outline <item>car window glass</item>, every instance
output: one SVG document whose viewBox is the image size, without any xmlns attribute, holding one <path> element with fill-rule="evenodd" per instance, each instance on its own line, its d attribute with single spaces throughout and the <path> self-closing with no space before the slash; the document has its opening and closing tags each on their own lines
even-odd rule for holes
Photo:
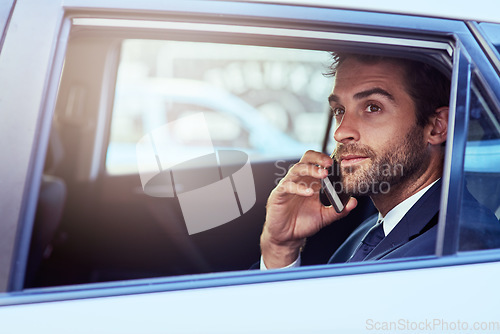
<svg viewBox="0 0 500 334">
<path fill-rule="evenodd" d="M 498 57 L 500 58 L 500 26 L 499 24 L 487 23 L 481 23 L 480 26 L 482 30 L 485 34 L 489 42 L 495 47 L 497 56 Z"/>
<path fill-rule="evenodd" d="M 486 94 L 482 93 L 478 80 L 474 78 L 472 84 L 472 90 L 470 98 L 470 113 L 468 137 L 465 153 L 464 165 L 465 181 L 460 216 L 460 250 L 467 250 L 493 248 L 500 248 L 500 225 L 499 221 L 500 215 L 500 115 L 498 107 L 488 101 Z"/>
<path fill-rule="evenodd" d="M 187 147 L 191 150 L 212 145 L 217 149 L 227 148 L 238 149 L 247 153 L 253 161 L 300 157 L 308 149 L 319 150 L 325 128 L 328 106 L 325 98 L 331 88 L 331 79 L 324 76 L 329 58 L 328 52 L 304 50 L 280 49 L 265 47 L 171 41 L 137 40 L 126 40 L 123 44 L 117 81 L 109 144 L 106 162 L 107 171 L 112 174 L 137 172 L 136 145 L 143 136 L 166 124 L 176 124 L 168 136 L 168 146 Z M 175 123 L 175 121 L 202 112 L 212 142 L 202 140 L 202 133 L 193 127 Z"/>
</svg>

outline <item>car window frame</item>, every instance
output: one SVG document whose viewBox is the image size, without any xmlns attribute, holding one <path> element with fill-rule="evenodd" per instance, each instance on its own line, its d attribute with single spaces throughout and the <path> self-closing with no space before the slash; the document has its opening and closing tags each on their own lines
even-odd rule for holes
<svg viewBox="0 0 500 334">
<path fill-rule="evenodd" d="M 38 123 L 39 136 L 43 139 L 33 151 L 31 161 L 33 173 L 32 177 L 24 191 L 23 206 L 25 210 L 22 217 L 18 222 L 19 235 L 15 248 L 14 262 L 17 264 L 11 269 L 9 291 L 16 291 L 22 300 L 45 300 L 45 292 L 65 292 L 64 297 L 53 295 L 49 298 L 84 298 L 88 296 L 114 295 L 124 293 L 138 293 L 151 290 L 144 288 L 152 282 L 158 283 L 153 289 L 170 290 L 267 282 L 374 272 L 378 272 L 460 264 L 468 262 L 497 261 L 500 257 L 500 251 L 481 252 L 477 256 L 465 254 L 462 258 L 432 257 L 423 259 L 386 261 L 382 263 L 364 264 L 347 264 L 294 269 L 278 272 L 272 271 L 265 273 L 245 272 L 231 273 L 203 274 L 190 277 L 132 281 L 125 283 L 93 284 L 78 287 L 48 288 L 29 290 L 21 290 L 27 253 L 26 248 L 29 243 L 32 221 L 37 198 L 38 191 L 50 126 L 50 122 L 53 111 L 53 103 L 45 103 L 42 108 L 45 119 L 40 119 Z M 289 6 L 284 11 L 266 11 L 267 8 L 277 9 L 282 7 L 273 5 L 233 3 L 229 6 L 211 7 L 196 1 L 179 4 L 161 4 L 162 8 L 149 8 L 151 17 L 158 17 L 161 13 L 166 14 L 182 9 L 190 13 L 205 13 L 209 19 L 216 20 L 212 14 L 218 10 L 235 20 L 243 14 L 262 24 L 271 21 L 271 18 L 284 20 L 297 19 L 294 26 L 309 25 L 308 21 L 301 19 L 305 9 L 309 14 L 320 13 L 319 21 L 323 21 L 322 26 L 338 26 L 342 29 L 376 28 L 374 34 L 388 33 L 399 25 L 401 30 L 412 31 L 417 35 L 427 35 L 457 43 L 454 47 L 456 57 L 460 57 L 458 64 L 454 64 L 454 79 L 452 86 L 455 92 L 461 89 L 458 81 L 463 73 L 462 65 L 470 69 L 471 59 L 475 59 L 475 63 L 478 69 L 486 70 L 485 80 L 492 91 L 500 92 L 498 80 L 491 75 L 491 65 L 480 63 L 485 60 L 464 22 L 378 13 L 366 13 L 346 10 L 311 8 L 304 8 Z M 46 88 L 46 99 L 50 101 L 55 100 L 60 70 L 62 66 L 72 18 L 82 14 L 102 17 L 102 10 L 106 5 L 106 1 L 99 5 L 73 0 L 65 9 L 65 17 L 61 22 L 53 66 Z M 447 152 L 447 168 L 451 168 L 452 157 L 465 147 L 465 142 L 450 132 L 449 139 L 458 146 L 453 148 L 453 152 Z M 458 198 L 450 195 L 447 187 L 443 187 L 443 193 L 447 198 L 441 202 L 445 208 L 452 209 L 458 204 Z M 439 225 L 442 239 L 453 229 L 443 228 L 456 224 L 451 218 L 440 217 Z M 444 184 L 453 185 L 462 175 L 463 171 L 458 168 L 449 171 Z M 457 245 L 452 237 L 449 242 L 442 242 L 442 255 L 452 254 Z M 455 130 L 467 113 L 467 107 L 465 113 L 458 115 L 459 120 L 453 121 Z M 111 16 L 128 18 L 130 14 L 125 11 Z M 265 20 L 258 17 L 264 12 L 268 13 Z M 456 101 L 455 110 L 464 101 Z M 194 2 L 201 6 L 193 6 Z M 461 68 L 455 69 L 459 63 Z M 397 36 L 402 33 L 394 32 Z"/>
<path fill-rule="evenodd" d="M 469 110 L 469 105 L 471 77 L 471 65 L 467 56 L 463 50 L 463 47 L 459 41 L 454 54 L 454 69 L 452 77 L 450 98 L 450 109 L 448 125 L 448 129 L 453 131 L 448 131 L 447 142 L 452 144 L 446 146 L 445 160 L 443 171 L 443 187 L 441 193 L 441 201 L 447 203 L 447 205 L 442 205 L 439 213 L 438 232 L 436 251 L 437 256 L 451 255 L 456 253 L 458 249 L 458 239 L 459 229 L 458 225 L 460 208 L 460 202 L 462 197 L 463 185 L 463 171 L 465 147 L 467 140 L 467 130 Z"/>
<path fill-rule="evenodd" d="M 32 226 L 41 178 L 41 174 L 52 113 L 56 99 L 59 73 L 61 73 L 64 59 L 64 48 L 70 27 L 62 25 L 64 12 L 60 10 L 60 4 L 55 2 L 41 4 L 35 0 L 16 1 L 10 16 L 9 26 L 17 25 L 17 29 L 7 29 L 0 56 L 0 86 L 4 95 L 1 102 L 2 111 L 10 111 L 9 117 L 1 125 L 2 134 L 12 143 L 18 144 L 6 146 L 2 153 L 11 158 L 11 163 L 0 168 L 4 175 L 9 175 L 0 191 L 0 197 L 6 200 L 0 204 L 4 217 L 0 229 L 3 240 L 0 261 L 0 292 L 14 290 L 19 281 L 23 279 Z M 24 72 L 19 72 L 19 68 L 11 65 L 14 61 L 20 64 Z M 22 73 L 29 73 L 31 80 L 26 81 Z M 27 19 L 32 25 L 23 24 Z M 25 80 L 22 84 L 18 80 Z M 13 111 L 24 110 L 18 113 Z"/>
</svg>

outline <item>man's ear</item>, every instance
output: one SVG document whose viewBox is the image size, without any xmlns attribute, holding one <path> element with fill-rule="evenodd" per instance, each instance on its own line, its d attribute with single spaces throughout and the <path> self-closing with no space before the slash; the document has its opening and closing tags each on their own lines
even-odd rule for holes
<svg viewBox="0 0 500 334">
<path fill-rule="evenodd" d="M 447 137 L 448 121 L 449 107 L 441 107 L 436 110 L 434 115 L 431 119 L 429 126 L 428 139 L 428 143 L 432 145 L 437 145 L 441 144 L 445 142 Z"/>
</svg>

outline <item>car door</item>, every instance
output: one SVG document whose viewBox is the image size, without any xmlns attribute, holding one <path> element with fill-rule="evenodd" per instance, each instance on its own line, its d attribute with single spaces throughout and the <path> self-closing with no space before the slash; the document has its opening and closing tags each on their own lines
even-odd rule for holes
<svg viewBox="0 0 500 334">
<path fill-rule="evenodd" d="M 260 332 L 395 331 L 400 330 L 439 331 L 498 329 L 498 301 L 494 272 L 498 270 L 499 250 L 460 250 L 461 208 L 465 184 L 475 166 L 488 164 L 472 160 L 476 141 L 494 145 L 497 132 L 499 79 L 497 70 L 484 53 L 469 25 L 461 21 L 305 6 L 235 2 L 199 1 L 125 4 L 108 3 L 92 4 L 74 0 L 45 9 L 54 19 L 45 57 L 51 65 L 36 87 L 39 99 L 29 99 L 32 123 L 38 120 L 25 147 L 21 166 L 30 166 L 30 173 L 8 170 L 8 174 L 26 185 L 16 193 L 22 218 L 9 220 L 17 229 L 17 239 L 10 233 L 12 265 L 3 279 L 10 282 L 0 300 L 1 328 L 23 332 L 89 332 Z M 304 253 L 305 267 L 261 272 L 246 270 L 259 259 L 259 236 L 264 220 L 267 195 L 299 156 L 270 147 L 271 141 L 289 137 L 316 150 L 332 151 L 327 110 L 293 110 L 304 96 L 290 93 L 313 87 L 312 96 L 326 86 L 312 81 L 319 61 L 311 61 L 318 52 L 327 55 L 332 49 L 416 58 L 437 66 L 452 77 L 451 113 L 439 224 L 439 238 L 434 256 L 367 263 L 320 265 L 373 208 L 367 199 L 354 214 L 310 239 Z M 230 193 L 222 211 L 234 204 L 236 219 L 190 233 L 180 196 L 186 193 L 176 183 L 174 196 L 166 191 L 148 192 L 147 183 L 158 175 L 176 175 L 190 191 L 224 181 L 228 187 L 197 198 L 190 208 L 213 209 L 202 201 L 208 197 L 219 198 L 228 188 Z M 158 137 L 169 149 L 185 141 L 177 151 L 195 160 L 195 164 L 163 174 L 162 168 L 144 178 L 134 156 L 142 146 L 154 166 L 163 166 L 163 152 L 156 147 Z M 37 225 L 48 231 L 45 220 L 38 220 L 45 175 L 62 195 L 55 205 L 62 213 L 47 243 L 38 242 Z M 220 139 L 217 149 L 241 152 L 245 160 L 223 160 L 197 160 L 207 148 L 206 136 Z M 494 168 L 471 180 L 469 191 L 479 198 L 492 198 L 480 187 L 485 177 L 497 180 Z M 27 2 L 19 1 L 12 20 L 22 22 L 30 11 Z M 191 117 L 186 125 L 177 122 L 200 113 L 215 122 L 191 128 L 197 121 Z M 150 78 L 175 71 L 184 65 L 183 77 Z M 205 85 L 225 82 L 231 94 Z M 359 304 L 372 294 L 377 301 L 367 307 Z M 243 179 L 254 182 L 239 183 L 237 176 L 247 171 Z M 264 89 L 247 92 L 248 83 Z M 201 214 L 203 223 L 216 214 Z M 41 246 L 35 255 L 27 253 L 31 249 Z M 2 53 L 0 67 L 8 64 Z M 186 90 L 174 91 L 185 83 Z M 124 80 L 124 66 L 130 70 Z M 283 126 L 285 117 L 292 126 Z M 463 288 L 470 281 L 473 288 Z"/>
</svg>

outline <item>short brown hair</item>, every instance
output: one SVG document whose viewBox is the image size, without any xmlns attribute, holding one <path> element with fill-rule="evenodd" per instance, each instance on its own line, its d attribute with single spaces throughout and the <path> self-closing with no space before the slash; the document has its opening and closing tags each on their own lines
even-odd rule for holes
<svg viewBox="0 0 500 334">
<path fill-rule="evenodd" d="M 414 102 L 416 110 L 417 124 L 423 127 L 428 123 L 430 118 L 438 108 L 449 105 L 450 89 L 451 84 L 449 78 L 434 67 L 428 64 L 418 61 L 400 58 L 349 53 L 338 53 L 332 52 L 333 61 L 329 68 L 328 76 L 335 76 L 340 65 L 347 59 L 353 59 L 362 63 L 369 64 L 375 64 L 381 62 L 391 62 L 402 66 L 405 72 L 406 89 Z"/>
</svg>

